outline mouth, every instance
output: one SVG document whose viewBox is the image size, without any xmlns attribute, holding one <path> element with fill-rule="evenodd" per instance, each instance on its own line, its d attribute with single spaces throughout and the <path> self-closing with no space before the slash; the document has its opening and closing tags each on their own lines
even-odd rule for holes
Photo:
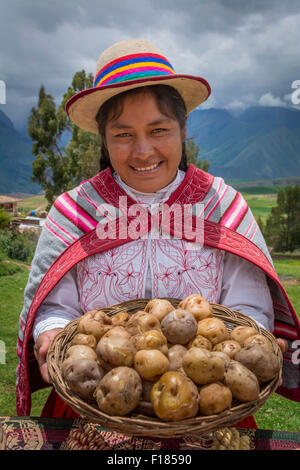
<svg viewBox="0 0 300 470">
<path fill-rule="evenodd" d="M 162 162 L 157 162 L 157 163 L 144 167 L 139 167 L 131 166 L 131 168 L 135 171 L 139 173 L 149 173 L 153 172 L 160 166 Z"/>
</svg>

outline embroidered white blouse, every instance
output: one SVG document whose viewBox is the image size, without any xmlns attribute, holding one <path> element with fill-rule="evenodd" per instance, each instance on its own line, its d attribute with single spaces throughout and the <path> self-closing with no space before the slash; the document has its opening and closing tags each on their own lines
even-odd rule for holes
<svg viewBox="0 0 300 470">
<path fill-rule="evenodd" d="M 99 309 L 127 300 L 138 298 L 153 298 L 166 297 L 183 298 L 193 293 L 199 293 L 210 302 L 218 303 L 247 314 L 268 330 L 273 332 L 274 322 L 274 314 L 272 301 L 265 275 L 261 270 L 242 258 L 214 248 L 200 246 L 177 239 L 165 239 L 152 233 L 146 238 L 139 239 L 105 252 L 93 255 L 80 262 L 68 272 L 47 297 L 37 313 L 34 321 L 33 336 L 35 341 L 41 333 L 50 329 L 63 327 L 68 323 L 90 310 Z M 132 199 L 146 206 L 151 213 L 157 209 L 157 205 L 167 200 L 183 180 L 185 173 L 179 170 L 174 181 L 164 188 L 154 193 L 141 193 L 126 185 L 117 173 L 113 174 L 116 181 Z"/>
</svg>

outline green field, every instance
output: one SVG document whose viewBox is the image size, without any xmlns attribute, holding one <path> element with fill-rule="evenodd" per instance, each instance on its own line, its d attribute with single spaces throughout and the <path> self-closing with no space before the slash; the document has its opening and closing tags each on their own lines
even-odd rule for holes
<svg viewBox="0 0 300 470">
<path fill-rule="evenodd" d="M 23 215 L 27 215 L 30 211 L 37 210 L 45 210 L 47 206 L 48 202 L 47 201 L 43 195 L 36 195 L 38 196 L 34 196 L 24 199 L 18 203 L 18 212 L 22 214 Z"/>
<path fill-rule="evenodd" d="M 248 187 L 246 191 L 245 189 L 242 193 L 251 210 L 253 214 L 256 219 L 260 217 L 264 223 L 265 223 L 268 216 L 272 208 L 272 207 L 276 206 L 277 197 L 277 193 L 269 193 L 267 192 L 263 194 L 257 194 L 254 192 L 248 192 Z"/>
<path fill-rule="evenodd" d="M 0 364 L 0 415 L 16 415 L 15 402 L 15 370 L 17 365 L 16 346 L 16 342 L 18 327 L 18 320 L 23 302 L 23 291 L 27 281 L 28 275 L 28 269 L 21 267 L 19 272 L 12 275 L 0 276 L 0 322 L 1 340 L 5 343 L 6 349 L 6 359 L 5 364 Z M 284 398 L 275 393 L 254 416 L 261 429 L 268 429 L 292 431 L 299 430 L 300 426 L 300 404 Z M 286 289 L 299 315 L 300 309 L 300 260 L 281 260 L 275 262 L 276 270 L 280 276 L 284 276 Z M 31 416 L 40 416 L 41 410 L 49 392 L 47 388 L 33 394 Z"/>
</svg>

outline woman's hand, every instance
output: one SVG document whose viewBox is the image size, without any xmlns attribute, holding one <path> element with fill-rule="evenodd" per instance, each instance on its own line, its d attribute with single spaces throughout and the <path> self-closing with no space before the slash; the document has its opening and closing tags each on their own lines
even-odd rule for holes
<svg viewBox="0 0 300 470">
<path fill-rule="evenodd" d="M 45 382 L 50 383 L 50 380 L 48 372 L 46 359 L 48 350 L 51 342 L 56 335 L 63 329 L 61 328 L 56 328 L 44 332 L 39 335 L 34 346 L 34 353 L 39 365 L 40 371 L 42 377 Z"/>
</svg>

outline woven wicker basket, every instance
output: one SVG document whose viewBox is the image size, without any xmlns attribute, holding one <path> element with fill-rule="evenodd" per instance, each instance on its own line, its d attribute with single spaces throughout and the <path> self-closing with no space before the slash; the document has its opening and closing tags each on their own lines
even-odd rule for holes
<svg viewBox="0 0 300 470">
<path fill-rule="evenodd" d="M 119 432 L 129 435 L 149 436 L 162 438 L 204 435 L 223 427 L 228 427 L 233 425 L 256 412 L 276 389 L 279 385 L 281 377 L 281 367 L 278 376 L 269 382 L 261 386 L 258 399 L 244 404 L 234 399 L 231 408 L 218 414 L 207 416 L 200 415 L 192 418 L 174 422 L 165 422 L 155 417 L 150 417 L 133 412 L 125 417 L 111 416 L 99 410 L 96 404 L 89 404 L 69 389 L 62 379 L 61 366 L 70 342 L 77 332 L 77 319 L 68 324 L 53 340 L 48 351 L 47 360 L 49 374 L 56 391 L 69 406 L 83 418 L 90 422 L 99 424 L 107 430 Z M 256 322 L 246 315 L 217 304 L 211 304 L 213 308 L 213 316 L 224 321 L 229 331 L 240 325 L 253 327 L 261 334 L 267 337 L 272 343 L 274 352 L 277 356 L 282 367 L 282 355 L 275 338 L 270 332 L 259 327 Z M 131 314 L 143 309 L 150 299 L 140 299 L 124 302 L 107 308 L 101 309 L 111 316 L 124 310 Z M 176 309 L 181 299 L 168 298 Z"/>
</svg>

